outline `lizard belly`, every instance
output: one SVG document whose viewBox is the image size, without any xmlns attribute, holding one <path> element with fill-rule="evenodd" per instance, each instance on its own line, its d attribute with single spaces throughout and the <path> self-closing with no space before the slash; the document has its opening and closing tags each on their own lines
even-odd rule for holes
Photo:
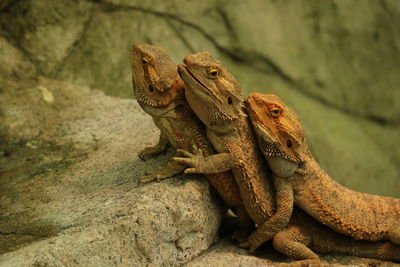
<svg viewBox="0 0 400 267">
<path fill-rule="evenodd" d="M 269 191 L 268 185 L 259 180 L 258 181 L 252 176 L 247 173 L 243 173 L 241 166 L 233 169 L 233 173 L 237 184 L 239 189 L 240 194 L 243 203 L 246 209 L 250 216 L 256 224 L 261 225 L 266 221 L 273 215 L 274 211 L 271 207 L 270 197 L 267 192 Z"/>
<path fill-rule="evenodd" d="M 257 224 L 262 224 L 272 216 L 275 211 L 275 197 L 272 190 L 272 185 L 267 176 L 268 169 L 266 165 L 262 164 L 261 160 L 263 159 L 259 154 L 255 142 L 252 143 L 252 138 L 245 135 L 241 137 L 248 141 L 232 141 L 230 136 L 220 136 L 210 130 L 207 129 L 207 136 L 214 148 L 216 150 L 220 153 L 229 153 L 233 162 L 234 167 L 232 169 L 233 174 L 239 190 L 241 198 L 246 210 L 252 219 Z"/>
</svg>

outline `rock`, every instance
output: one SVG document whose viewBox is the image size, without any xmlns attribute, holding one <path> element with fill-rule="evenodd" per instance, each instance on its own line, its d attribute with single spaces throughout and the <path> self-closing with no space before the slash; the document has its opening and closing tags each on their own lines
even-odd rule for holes
<svg viewBox="0 0 400 267">
<path fill-rule="evenodd" d="M 38 69 L 39 73 L 51 77 L 59 72 L 59 68 L 63 65 L 63 61 L 66 60 L 73 49 L 77 44 L 84 33 L 86 21 L 90 18 L 91 3 L 88 1 L 67 1 L 69 0 L 55 1 L 39 0 L 37 1 L 16 1 L 8 6 L 7 11 L 3 13 L 0 18 L 0 22 L 7 34 L 19 46 Z"/>
<path fill-rule="evenodd" d="M 254 256 L 249 254 L 247 250 L 241 249 L 236 246 L 230 242 L 226 240 L 222 240 L 211 247 L 201 255 L 183 266 L 188 267 L 215 266 L 277 266 L 277 263 L 269 259 Z"/>
<path fill-rule="evenodd" d="M 136 179 L 163 164 L 170 154 L 145 162 L 137 160 L 137 151 L 156 142 L 158 132 L 150 119 L 131 98 L 131 73 L 128 54 L 132 44 L 145 42 L 163 45 L 177 63 L 187 54 L 199 51 L 209 51 L 224 63 L 242 85 L 245 95 L 253 91 L 276 93 L 299 113 L 305 126 L 312 152 L 326 171 L 342 184 L 360 191 L 400 197 L 399 165 L 400 157 L 400 110 L 397 101 L 399 35 L 398 31 L 400 7 L 396 0 L 373 1 L 362 7 L 355 1 L 296 2 L 262 1 L 241 2 L 221 1 L 149 1 L 108 0 L 92 1 L 5 0 L 0 3 L 0 266 L 69 265 L 180 265 L 185 263 L 189 266 L 220 265 L 241 266 L 275 264 L 286 260 L 268 247 L 255 255 L 250 255 L 224 239 L 206 250 L 216 240 L 222 209 L 209 193 L 208 184 L 199 176 L 179 177 L 137 188 Z M 324 263 L 361 265 L 385 263 L 341 256 L 323 256 Z M 89 88 L 98 88 L 110 95 L 130 98 L 124 99 L 110 97 Z"/>
<path fill-rule="evenodd" d="M 1 98 L 2 108 L 6 108 L 2 118 L 6 126 L 6 136 L 10 136 L 7 149 L 9 154 L 0 158 L 1 173 L 0 236 L 0 266 L 65 265 L 82 265 L 89 266 L 146 264 L 159 265 L 163 264 L 175 266 L 184 263 L 209 247 L 215 240 L 222 214 L 222 210 L 211 196 L 207 182 L 201 176 L 179 177 L 158 183 L 137 187 L 137 178 L 165 163 L 166 156 L 147 162 L 139 161 L 136 154 L 140 149 L 156 142 L 158 131 L 134 100 L 111 98 L 104 93 L 41 78 L 35 87 L 25 86 L 21 82 L 18 88 L 8 88 Z M 25 95 L 25 98 L 15 97 L 14 92 Z"/>
<path fill-rule="evenodd" d="M 23 0 L 14 2 L 6 1 L 0 18 L 1 32 L 14 47 L 14 52 L 28 59 L 26 64 L 33 64 L 38 74 L 72 83 L 99 89 L 111 95 L 132 98 L 131 73 L 129 62 L 129 50 L 133 43 L 154 43 L 165 47 L 175 61 L 179 62 L 189 53 L 207 50 L 224 62 L 242 85 L 245 95 L 253 91 L 276 93 L 299 113 L 303 121 L 313 153 L 327 172 L 342 184 L 358 191 L 400 197 L 400 166 L 400 147 L 396 144 L 400 137 L 400 107 L 398 101 L 400 91 L 396 89 L 400 81 L 397 73 L 400 38 L 398 30 L 400 6 L 396 0 L 368 1 L 368 5 L 361 7 L 357 1 L 292 2 L 266 1 L 237 2 L 225 1 L 143 1 L 113 0 L 65 2 L 56 3 L 46 0 L 34 1 Z M 11 77 L 8 71 L 4 77 Z"/>
<path fill-rule="evenodd" d="M 398 1 L 393 0 L 377 1 L 369 0 L 362 8 L 357 1 L 328 1 L 311 3 L 307 1 L 288 2 L 266 1 L 253 1 L 250 5 L 241 1 L 236 5 L 226 5 L 225 11 L 234 30 L 238 37 L 236 42 L 229 44 L 241 51 L 256 54 L 255 61 L 266 60 L 271 69 L 271 73 L 292 84 L 304 95 L 339 110 L 382 123 L 400 125 L 400 104 L 393 99 L 400 99 L 400 93 L 397 89 L 400 79 L 397 71 L 400 66 L 398 59 L 400 51 L 400 33 L 397 29 L 400 23 L 400 6 Z"/>
<path fill-rule="evenodd" d="M 26 59 L 22 52 L 9 43 L 9 41 L 3 37 L 0 37 L 0 56 L 1 60 L 0 71 L 0 85 L 6 83 L 7 80 L 17 80 L 21 79 L 32 78 L 36 76 L 36 70 L 34 65 Z"/>
<path fill-rule="evenodd" d="M 294 260 L 288 260 L 278 253 L 274 251 L 270 243 L 262 246 L 255 255 L 251 255 L 245 250 L 239 248 L 226 239 L 222 239 L 199 256 L 184 265 L 186 267 L 217 266 L 239 266 L 243 267 L 264 266 L 280 266 L 279 263 L 291 263 L 293 264 L 288 266 L 293 266 Z M 349 266 L 400 266 L 400 264 L 393 263 L 372 259 L 354 257 L 343 255 L 325 255 L 319 254 L 322 266 L 330 266 L 334 267 Z"/>
</svg>

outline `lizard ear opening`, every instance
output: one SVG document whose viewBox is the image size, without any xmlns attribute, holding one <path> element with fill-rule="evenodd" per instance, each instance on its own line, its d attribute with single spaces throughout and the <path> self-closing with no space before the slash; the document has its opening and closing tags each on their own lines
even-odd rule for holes
<svg viewBox="0 0 400 267">
<path fill-rule="evenodd" d="M 227 98 L 227 102 L 230 106 L 233 102 L 233 101 L 231 97 L 230 96 Z"/>
<path fill-rule="evenodd" d="M 287 140 L 286 144 L 288 148 L 291 148 L 292 147 L 292 143 L 290 139 L 287 139 Z"/>
</svg>

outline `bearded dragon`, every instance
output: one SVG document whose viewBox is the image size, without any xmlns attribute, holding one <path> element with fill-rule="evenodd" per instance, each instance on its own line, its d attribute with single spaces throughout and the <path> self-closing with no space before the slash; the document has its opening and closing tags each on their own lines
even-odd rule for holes
<svg viewBox="0 0 400 267">
<path fill-rule="evenodd" d="M 219 154 L 204 157 L 200 153 L 195 154 L 184 151 L 178 151 L 185 157 L 177 157 L 172 160 L 189 166 L 185 173 L 204 173 L 232 169 L 239 187 L 241 196 L 248 204 L 249 213 L 257 224 L 262 226 L 263 222 L 267 221 L 274 209 L 274 204 L 268 201 L 275 202 L 274 196 L 270 189 L 266 175 L 267 168 L 263 163 L 253 139 L 241 102 L 240 87 L 234 78 L 220 62 L 216 60 L 208 53 L 204 52 L 187 56 L 183 61 L 187 66 L 179 65 L 179 72 L 185 83 L 186 98 L 194 111 L 206 125 L 207 135 Z M 319 257 L 311 249 L 324 253 L 332 252 L 364 257 L 368 257 L 386 260 L 400 260 L 400 247 L 388 242 L 379 242 L 357 241 L 347 236 L 339 234 L 329 228 L 324 226 L 300 210 L 296 211 L 290 219 L 288 227 L 275 235 L 273 242 L 275 249 L 291 258 L 300 259 L 309 259 L 308 263 L 319 261 Z M 261 238 L 266 235 L 261 226 L 256 230 L 261 232 Z M 255 245 L 250 249 L 254 250 L 262 241 L 256 241 Z M 256 189 L 260 189 L 260 195 Z"/>
<path fill-rule="evenodd" d="M 170 58 L 166 50 L 160 46 L 145 44 L 137 44 L 132 47 L 131 54 L 132 78 L 134 95 L 138 102 L 145 112 L 152 116 L 154 123 L 161 131 L 159 143 L 155 147 L 146 148 L 139 153 L 139 157 L 144 160 L 149 157 L 157 155 L 165 151 L 166 148 L 171 145 L 175 149 L 195 150 L 205 156 L 215 153 L 205 137 L 204 125 L 195 115 L 190 108 L 184 96 L 184 85 L 177 71 L 177 66 Z M 212 186 L 215 187 L 222 198 L 229 206 L 234 208 L 238 216 L 243 232 L 251 225 L 251 221 L 248 216 L 241 202 L 239 192 L 231 172 L 223 172 L 221 173 L 209 174 L 205 175 Z M 147 183 L 152 181 L 167 178 L 182 172 L 185 168 L 185 166 L 170 162 L 168 165 L 164 166 L 157 171 L 139 179 L 140 184 Z"/>
<path fill-rule="evenodd" d="M 281 101 L 277 96 L 258 93 L 253 93 L 246 99 L 246 107 L 252 123 L 260 147 L 273 173 L 274 184 L 277 191 L 284 191 L 287 196 L 282 199 L 277 199 L 278 207 L 282 207 L 279 201 L 284 201 L 285 207 L 278 210 L 274 217 L 279 217 L 278 221 L 287 221 L 281 217 L 289 217 L 294 203 L 317 220 L 338 232 L 352 237 L 357 240 L 367 240 L 371 241 L 384 240 L 389 240 L 395 244 L 400 244 L 400 199 L 374 195 L 352 191 L 337 183 L 324 172 L 312 156 L 308 148 L 304 131 L 299 118 L 295 112 Z M 278 231 L 287 225 L 273 224 L 269 230 Z M 290 207 L 286 201 L 292 200 Z"/>
<path fill-rule="evenodd" d="M 207 157 L 200 154 L 196 154 L 180 150 L 181 157 L 174 157 L 174 161 L 189 166 L 184 173 L 211 173 L 231 170 L 237 183 L 242 201 L 248 213 L 258 228 L 248 238 L 251 252 L 265 242 L 264 229 L 270 227 L 269 223 L 265 224 L 275 212 L 275 195 L 271 181 L 268 176 L 268 167 L 258 147 L 252 132 L 251 126 L 245 113 L 243 101 L 241 94 L 241 88 L 234 78 L 220 62 L 216 60 L 207 52 L 188 55 L 184 59 L 185 65 L 178 65 L 178 71 L 185 83 L 185 93 L 187 101 L 194 112 L 205 125 L 207 137 L 218 153 Z M 279 222 L 279 224 L 287 224 L 287 222 Z M 240 244 L 244 247 L 248 242 Z M 289 205 L 292 200 L 288 200 Z"/>
<path fill-rule="evenodd" d="M 372 241 L 356 240 L 346 235 L 340 234 L 328 227 L 320 223 L 297 207 L 295 207 L 292 217 L 290 218 L 289 225 L 284 229 L 276 234 L 273 239 L 273 245 L 275 249 L 288 257 L 301 260 L 290 264 L 290 266 L 308 266 L 319 263 L 319 256 L 312 251 L 326 254 L 329 253 L 337 253 L 355 256 L 379 259 L 381 260 L 400 261 L 400 246 L 396 245 L 389 241 Z"/>
</svg>

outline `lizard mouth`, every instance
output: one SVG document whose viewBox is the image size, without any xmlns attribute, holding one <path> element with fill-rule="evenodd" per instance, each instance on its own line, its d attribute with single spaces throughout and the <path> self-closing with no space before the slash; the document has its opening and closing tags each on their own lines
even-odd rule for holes
<svg viewBox="0 0 400 267">
<path fill-rule="evenodd" d="M 210 95 L 219 102 L 220 102 L 220 99 L 196 76 L 190 69 L 190 68 L 184 65 L 180 64 L 179 66 L 178 64 L 178 72 L 182 79 L 185 77 L 189 79 L 196 84 L 200 85 L 204 90 L 203 93 L 205 90 L 208 94 L 212 94 Z"/>
<path fill-rule="evenodd" d="M 199 84 L 205 89 L 208 91 L 208 88 L 198 79 L 194 73 L 190 71 L 190 70 L 187 66 L 181 65 L 179 65 L 178 70 L 179 74 L 182 75 L 182 73 L 185 77 L 185 75 L 189 77 L 193 80 Z"/>
</svg>

